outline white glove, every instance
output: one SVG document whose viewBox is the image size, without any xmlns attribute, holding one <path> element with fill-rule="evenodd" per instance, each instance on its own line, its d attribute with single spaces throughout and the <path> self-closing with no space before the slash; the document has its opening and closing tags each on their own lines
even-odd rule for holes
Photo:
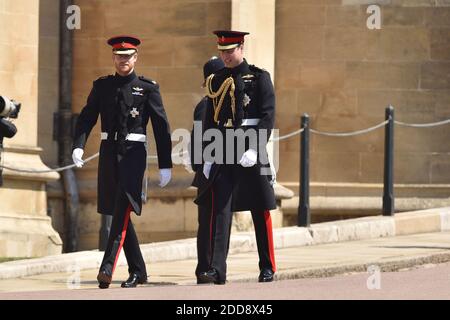
<svg viewBox="0 0 450 320">
<path fill-rule="evenodd" d="M 159 186 L 162 188 L 166 186 L 169 182 L 171 179 L 171 169 L 169 168 L 165 169 L 160 169 L 160 173 L 159 171 L 160 177 L 160 182 Z"/>
<path fill-rule="evenodd" d="M 76 166 L 76 167 L 80 168 L 84 165 L 84 161 L 82 159 L 83 153 L 84 155 L 84 150 L 80 148 L 76 148 L 73 150 L 72 157 L 73 161 Z"/>
<path fill-rule="evenodd" d="M 209 179 L 210 171 L 213 163 L 209 162 L 206 161 L 203 166 L 203 173 L 206 178 Z"/>
<path fill-rule="evenodd" d="M 243 155 L 240 161 L 240 164 L 244 167 L 251 167 L 255 165 L 257 161 L 257 153 L 255 150 L 251 149 L 248 149 Z"/>
</svg>

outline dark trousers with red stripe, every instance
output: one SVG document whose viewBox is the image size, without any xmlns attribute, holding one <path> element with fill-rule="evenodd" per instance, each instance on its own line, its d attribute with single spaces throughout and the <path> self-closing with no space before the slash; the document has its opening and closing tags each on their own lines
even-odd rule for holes
<svg viewBox="0 0 450 320">
<path fill-rule="evenodd" d="M 213 186 L 212 197 L 211 230 L 212 240 L 212 250 L 210 268 L 214 268 L 218 273 L 221 280 L 226 280 L 226 273 L 227 267 L 226 262 L 229 246 L 232 217 L 232 207 L 231 209 L 233 184 L 231 170 L 231 166 L 224 165 L 221 169 L 217 176 Z M 274 272 L 276 271 L 271 220 L 269 211 L 251 210 L 257 243 L 259 258 L 259 270 L 270 269 Z"/>
<path fill-rule="evenodd" d="M 116 194 L 115 207 L 110 232 L 106 249 L 104 255 L 100 270 L 111 276 L 113 275 L 121 249 L 123 247 L 129 268 L 128 269 L 129 273 L 135 273 L 144 279 L 147 275 L 145 263 L 140 250 L 137 236 L 130 218 L 131 210 L 131 206 L 127 197 L 122 188 L 118 187 Z"/>
<path fill-rule="evenodd" d="M 197 266 L 195 270 L 195 275 L 198 277 L 200 273 L 208 271 L 211 257 L 211 228 L 210 224 L 211 220 L 211 199 L 209 199 L 208 203 L 203 204 L 198 206 L 198 220 L 197 243 Z"/>
</svg>

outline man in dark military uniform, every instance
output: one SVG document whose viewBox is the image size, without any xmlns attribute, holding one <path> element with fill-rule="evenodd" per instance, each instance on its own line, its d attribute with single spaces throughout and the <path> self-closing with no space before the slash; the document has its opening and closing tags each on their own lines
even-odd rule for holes
<svg viewBox="0 0 450 320">
<path fill-rule="evenodd" d="M 208 196 L 204 204 L 198 206 L 198 220 L 197 243 L 197 266 L 195 272 L 198 284 L 205 283 L 199 277 L 200 273 L 208 271 L 210 262 L 212 242 L 211 229 L 211 197 Z M 202 163 L 196 163 L 194 155 L 197 144 L 197 150 L 201 151 L 202 143 L 202 131 L 195 135 L 196 126 L 194 129 L 191 134 L 191 147 L 190 151 L 192 168 L 195 172 L 195 176 L 191 186 L 198 187 L 198 192 L 203 184 L 207 183 L 207 180 L 202 171 Z M 205 81 L 211 74 L 215 73 L 225 67 L 224 62 L 219 58 L 213 57 L 203 66 L 203 72 Z M 208 99 L 205 95 L 197 105 L 194 111 L 194 121 L 203 123 L 207 106 Z M 200 153 L 197 158 L 200 159 L 202 158 Z"/>
<path fill-rule="evenodd" d="M 213 224 L 212 222 L 213 248 L 209 271 L 199 274 L 202 280 L 224 285 L 226 278 L 226 258 L 228 250 L 232 216 L 233 211 L 251 211 L 258 247 L 260 273 L 259 282 L 271 282 L 276 270 L 274 254 L 272 230 L 270 211 L 276 207 L 271 173 L 266 150 L 266 145 L 274 124 L 275 108 L 275 98 L 273 86 L 268 72 L 248 64 L 243 55 L 244 36 L 249 33 L 234 31 L 215 31 L 214 33 L 218 38 L 218 49 L 226 67 L 208 78 L 206 84 L 209 99 L 205 119 L 205 130 L 213 128 L 220 131 L 223 142 L 222 160 L 216 151 L 209 161 L 206 157 L 203 172 L 208 181 L 202 188 L 196 200 L 197 205 L 203 203 L 211 193 Z M 245 147 L 239 155 L 239 147 L 235 149 L 236 143 Z M 213 143 L 204 145 L 204 154 Z M 255 135 L 251 139 L 253 131 Z"/>
<path fill-rule="evenodd" d="M 140 250 L 137 236 L 130 218 L 131 210 L 140 216 L 142 207 L 142 183 L 147 164 L 146 129 L 150 117 L 156 142 L 160 174 L 160 186 L 164 187 L 170 181 L 172 164 L 170 128 L 162 102 L 158 85 L 152 80 L 136 75 L 134 68 L 137 58 L 137 47 L 140 43 L 139 39 L 129 36 L 118 36 L 107 40 L 113 49 L 113 60 L 117 74 L 100 78 L 94 82 L 91 92 L 77 122 L 73 147 L 73 161 L 79 167 L 83 166 L 82 154 L 88 137 L 100 113 L 101 119 L 101 140 L 98 170 L 98 213 L 113 216 L 110 234 L 102 263 L 97 278 L 100 288 L 108 288 L 110 284 L 122 246 L 129 266 L 129 279 L 122 283 L 122 287 L 134 287 L 147 281 L 147 273 L 145 263 Z"/>
</svg>

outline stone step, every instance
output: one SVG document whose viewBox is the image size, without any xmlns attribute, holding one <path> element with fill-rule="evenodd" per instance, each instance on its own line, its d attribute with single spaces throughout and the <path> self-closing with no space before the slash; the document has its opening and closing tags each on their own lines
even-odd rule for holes
<svg viewBox="0 0 450 320">
<path fill-rule="evenodd" d="M 324 196 L 347 197 L 355 196 L 356 197 L 381 197 L 383 193 L 383 184 L 379 183 L 349 183 L 327 182 L 310 182 L 310 196 Z M 417 197 L 434 198 L 446 198 L 450 197 L 450 184 L 394 184 L 395 195 L 398 197 L 413 198 Z M 285 187 L 293 191 L 297 196 L 299 192 L 299 182 L 278 182 Z"/>
<path fill-rule="evenodd" d="M 310 205 L 311 213 L 317 215 L 326 215 L 345 214 L 350 216 L 355 215 L 366 215 L 381 214 L 382 206 L 382 197 L 372 197 L 368 196 L 362 197 L 351 196 L 343 197 L 331 196 L 327 197 L 323 196 L 314 196 L 310 198 Z M 411 211 L 450 206 L 450 198 L 417 198 L 419 197 L 403 198 L 395 198 L 395 212 L 402 212 Z M 297 215 L 299 200 L 299 196 L 293 197 L 282 201 L 282 210 L 284 215 Z"/>
</svg>

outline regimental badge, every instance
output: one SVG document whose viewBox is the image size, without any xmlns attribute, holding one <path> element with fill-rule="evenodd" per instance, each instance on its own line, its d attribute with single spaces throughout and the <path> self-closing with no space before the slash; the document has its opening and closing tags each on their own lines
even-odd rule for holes
<svg viewBox="0 0 450 320">
<path fill-rule="evenodd" d="M 251 98 L 246 94 L 244 94 L 243 103 L 244 107 L 245 107 L 251 102 Z"/>
</svg>

